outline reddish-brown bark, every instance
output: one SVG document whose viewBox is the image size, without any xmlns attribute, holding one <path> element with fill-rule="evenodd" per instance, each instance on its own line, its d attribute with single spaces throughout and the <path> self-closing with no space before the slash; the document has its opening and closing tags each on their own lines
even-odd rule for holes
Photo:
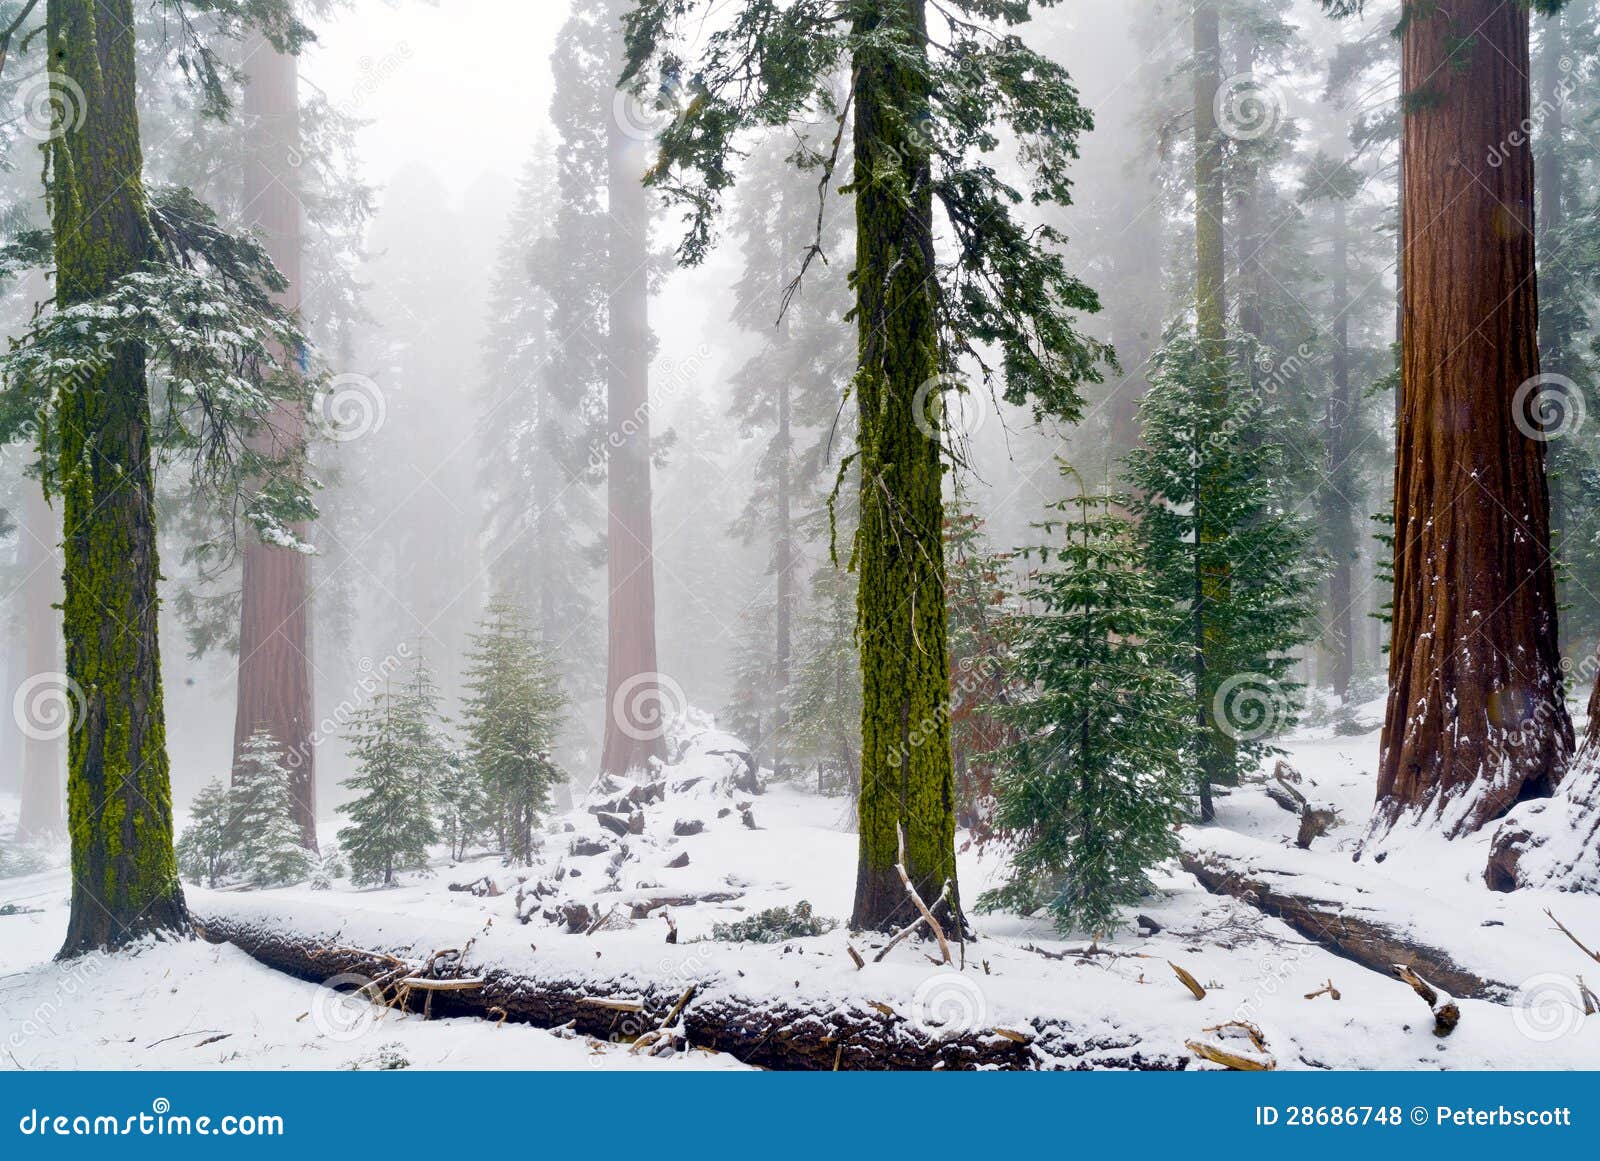
<svg viewBox="0 0 1600 1161">
<path fill-rule="evenodd" d="M 1403 32 L 1403 358 L 1395 494 L 1396 578 L 1389 700 L 1370 843 L 1403 821 L 1439 826 L 1448 837 L 1475 831 L 1523 798 L 1550 794 L 1566 770 L 1573 739 L 1562 697 L 1543 444 L 1514 420 L 1517 391 L 1539 374 L 1533 222 L 1533 158 L 1522 128 L 1529 115 L 1528 9 L 1502 0 L 1461 0 L 1414 11 Z"/>
<path fill-rule="evenodd" d="M 673 700 L 659 675 L 656 649 L 650 447 L 648 289 L 648 205 L 642 178 L 651 161 L 649 151 L 614 116 L 608 126 L 608 192 L 612 291 L 609 298 L 608 423 L 608 659 L 605 730 L 600 772 L 619 775 L 646 768 L 651 758 L 665 758 L 664 716 Z"/>
<path fill-rule="evenodd" d="M 244 546 L 234 751 L 236 758 L 246 739 L 259 729 L 270 730 L 284 752 L 291 775 L 296 815 L 306 846 L 315 849 L 315 774 L 309 612 L 309 557 L 300 552 L 261 542 L 252 535 Z M 298 307 L 302 270 L 302 215 L 297 177 L 299 138 L 298 71 L 296 57 L 276 52 L 262 37 L 252 37 L 242 109 L 248 134 L 244 184 L 244 217 L 261 236 L 271 257 L 290 284 L 283 303 L 291 309 Z M 275 440 L 299 441 L 304 437 L 303 415 L 285 406 L 274 416 Z"/>
</svg>

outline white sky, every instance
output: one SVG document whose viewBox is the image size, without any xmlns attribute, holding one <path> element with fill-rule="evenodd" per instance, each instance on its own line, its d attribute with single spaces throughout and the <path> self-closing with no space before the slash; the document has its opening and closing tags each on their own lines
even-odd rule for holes
<svg viewBox="0 0 1600 1161">
<path fill-rule="evenodd" d="M 457 198 L 486 172 L 514 175 L 541 127 L 547 123 L 550 94 L 549 53 L 569 7 L 565 0 L 438 0 L 355 0 L 351 8 L 319 26 L 319 42 L 302 61 L 302 84 L 323 89 L 336 104 L 369 123 L 361 132 L 360 151 L 368 179 L 382 187 L 398 169 L 413 161 L 425 160 Z"/>
</svg>

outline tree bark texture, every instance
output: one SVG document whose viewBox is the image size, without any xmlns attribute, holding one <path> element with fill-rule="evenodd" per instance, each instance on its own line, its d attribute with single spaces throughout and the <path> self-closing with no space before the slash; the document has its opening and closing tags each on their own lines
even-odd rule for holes
<svg viewBox="0 0 1600 1161">
<path fill-rule="evenodd" d="M 72 902 L 62 957 L 126 943 L 152 933 L 188 933 L 188 920 L 173 849 L 173 823 L 158 643 L 158 565 L 147 374 L 143 346 L 127 344 L 67 387 L 60 403 L 57 478 L 64 518 L 64 629 L 68 688 L 81 704 L 81 718 L 69 734 L 68 816 L 71 839 Z M 132 0 L 50 0 L 47 12 L 48 68 L 82 89 L 83 115 L 58 114 L 60 135 L 50 143 L 48 196 L 57 262 L 57 303 L 64 308 L 95 299 L 155 254 L 142 188 L 142 153 L 136 108 L 135 25 Z"/>
<path fill-rule="evenodd" d="M 243 550 L 234 754 L 236 762 L 250 736 L 261 729 L 269 730 L 282 750 L 291 780 L 295 821 L 307 848 L 317 849 L 313 691 L 310 631 L 310 559 L 307 554 L 247 536 Z M 298 309 L 302 282 L 302 209 L 298 174 L 300 139 L 297 59 L 276 51 L 263 35 L 250 37 L 242 109 L 247 135 L 242 216 L 261 237 L 269 254 L 290 285 L 279 301 L 288 310 Z M 273 414 L 271 439 L 295 445 L 304 441 L 304 414 L 293 406 L 280 404 Z M 303 538 L 307 530 L 302 526 L 293 530 Z"/>
<path fill-rule="evenodd" d="M 903 835 L 905 868 L 918 893 L 932 907 L 949 884 L 951 901 L 956 901 L 956 791 L 950 739 L 950 697 L 943 538 L 942 457 L 938 429 L 916 413 L 939 408 L 927 387 L 939 374 L 930 148 L 914 129 L 926 116 L 925 78 L 886 49 L 859 52 L 855 65 L 854 126 L 857 259 L 853 277 L 857 303 L 859 363 L 854 385 L 860 420 L 861 511 L 853 562 L 858 575 L 858 636 L 863 687 L 861 787 L 858 800 L 859 854 L 852 927 L 888 930 L 903 926 L 917 915 L 896 867 Z M 887 34 L 906 55 L 927 52 L 925 0 L 852 5 L 856 32 Z"/>
<path fill-rule="evenodd" d="M 1377 801 L 1366 842 L 1377 843 L 1401 822 L 1439 828 L 1448 838 L 1474 832 L 1524 798 L 1549 795 L 1563 777 L 1573 744 L 1560 673 L 1544 447 L 1524 396 L 1539 374 L 1533 221 L 1533 156 L 1521 128 L 1529 115 L 1529 10 L 1498 0 L 1467 0 L 1419 9 L 1405 25 L 1402 43 L 1403 143 L 1403 351 L 1395 494 L 1395 589 L 1389 697 L 1381 751 Z"/>
<path fill-rule="evenodd" d="M 1149 1051 L 1136 1039 L 1113 1032 L 1092 1036 L 1065 1022 L 1038 1017 L 1009 1032 L 1022 1036 L 1020 1041 L 983 1027 L 941 1037 L 916 1028 L 905 1003 L 857 1000 L 809 1006 L 803 998 L 756 994 L 740 989 L 712 973 L 702 979 L 679 977 L 656 981 L 570 974 L 534 975 L 491 969 L 481 972 L 482 988 L 433 994 L 432 1015 L 506 1017 L 549 1029 L 569 1026 L 577 1033 L 626 1044 L 658 1028 L 675 1009 L 688 1045 L 725 1053 L 760 1068 L 809 1071 L 1000 1069 L 1114 1069 L 1168 1071 L 1187 1068 L 1188 1058 Z M 331 946 L 307 935 L 212 912 L 198 921 L 208 940 L 232 943 L 263 963 L 307 981 L 322 982 L 345 973 L 376 979 L 392 972 L 395 963 L 377 950 Z M 608 1006 L 607 1001 L 641 1008 L 631 1012 Z M 682 998 L 689 985 L 698 985 L 686 1001 Z"/>
<path fill-rule="evenodd" d="M 649 394 L 650 338 L 648 316 L 649 270 L 649 208 L 642 179 L 652 160 L 647 148 L 627 133 L 617 116 L 607 122 L 610 286 L 607 379 L 608 431 L 608 673 L 601 774 L 622 775 L 647 769 L 651 759 L 665 759 L 665 718 L 675 699 L 659 671 L 656 646 Z"/>
</svg>

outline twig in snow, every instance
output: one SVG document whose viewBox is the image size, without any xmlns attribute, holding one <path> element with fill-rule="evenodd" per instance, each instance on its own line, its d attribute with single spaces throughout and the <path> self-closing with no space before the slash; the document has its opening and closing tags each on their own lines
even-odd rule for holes
<svg viewBox="0 0 1600 1161">
<path fill-rule="evenodd" d="M 1194 996 L 1198 1000 L 1206 999 L 1207 991 L 1192 974 L 1169 959 L 1169 965 L 1183 984 Z"/>
<path fill-rule="evenodd" d="M 896 865 L 896 869 L 910 898 L 932 930 L 938 942 L 945 964 L 953 964 L 954 962 L 944 930 L 933 913 L 924 902 L 915 888 L 905 867 L 905 846 L 903 826 L 897 823 L 897 837 L 899 860 Z M 949 893 L 950 885 L 947 879 L 940 897 L 942 901 Z"/>
<path fill-rule="evenodd" d="M 1552 910 L 1546 909 L 1546 914 L 1554 923 L 1556 927 L 1586 955 L 1600 964 L 1600 954 L 1585 945 L 1566 927 L 1554 916 Z"/>
<path fill-rule="evenodd" d="M 1458 1005 L 1449 996 L 1441 996 L 1436 989 L 1407 965 L 1395 964 L 1395 971 L 1399 978 L 1410 986 L 1431 1009 L 1435 1020 L 1434 1033 L 1441 1037 L 1448 1036 L 1459 1024 L 1461 1012 Z"/>
</svg>

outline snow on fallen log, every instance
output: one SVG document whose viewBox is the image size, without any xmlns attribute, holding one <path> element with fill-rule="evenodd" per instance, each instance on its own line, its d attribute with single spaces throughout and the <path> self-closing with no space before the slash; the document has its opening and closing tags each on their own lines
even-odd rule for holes
<svg viewBox="0 0 1600 1161">
<path fill-rule="evenodd" d="M 1399 915 L 1363 901 L 1363 889 L 1315 876 L 1269 860 L 1273 847 L 1247 854 L 1192 847 L 1181 853 L 1181 865 L 1211 893 L 1235 898 L 1281 921 L 1322 948 L 1387 976 L 1395 976 L 1397 964 L 1428 978 L 1453 995 L 1474 999 L 1505 1000 L 1518 991 L 1515 986 L 1490 977 L 1482 968 L 1464 966 L 1459 955 L 1417 934 Z"/>
<path fill-rule="evenodd" d="M 674 947 L 678 960 L 652 959 L 650 972 L 565 950 L 499 959 L 479 943 L 432 970 L 437 954 L 424 950 L 427 923 L 312 915 L 303 905 L 290 913 L 198 891 L 191 902 L 197 925 L 208 940 L 234 944 L 260 962 L 301 979 L 321 983 L 337 978 L 407 983 L 391 998 L 379 987 L 384 1003 L 411 1010 L 414 992 L 421 995 L 431 1016 L 469 1016 L 514 1020 L 659 1050 L 674 1044 L 722 1052 L 750 1065 L 787 1070 L 1088 1069 L 1180 1070 L 1190 1063 L 1184 1056 L 1144 1050 L 1137 1037 L 1088 1031 L 1065 1018 L 1040 1015 L 1028 1022 L 1006 1020 L 1007 1027 L 931 1027 L 914 1017 L 915 999 L 847 991 L 802 995 L 771 979 L 768 987 L 752 986 L 763 975 L 748 949 L 714 944 Z M 442 944 L 460 937 L 460 927 L 434 936 Z"/>
</svg>

